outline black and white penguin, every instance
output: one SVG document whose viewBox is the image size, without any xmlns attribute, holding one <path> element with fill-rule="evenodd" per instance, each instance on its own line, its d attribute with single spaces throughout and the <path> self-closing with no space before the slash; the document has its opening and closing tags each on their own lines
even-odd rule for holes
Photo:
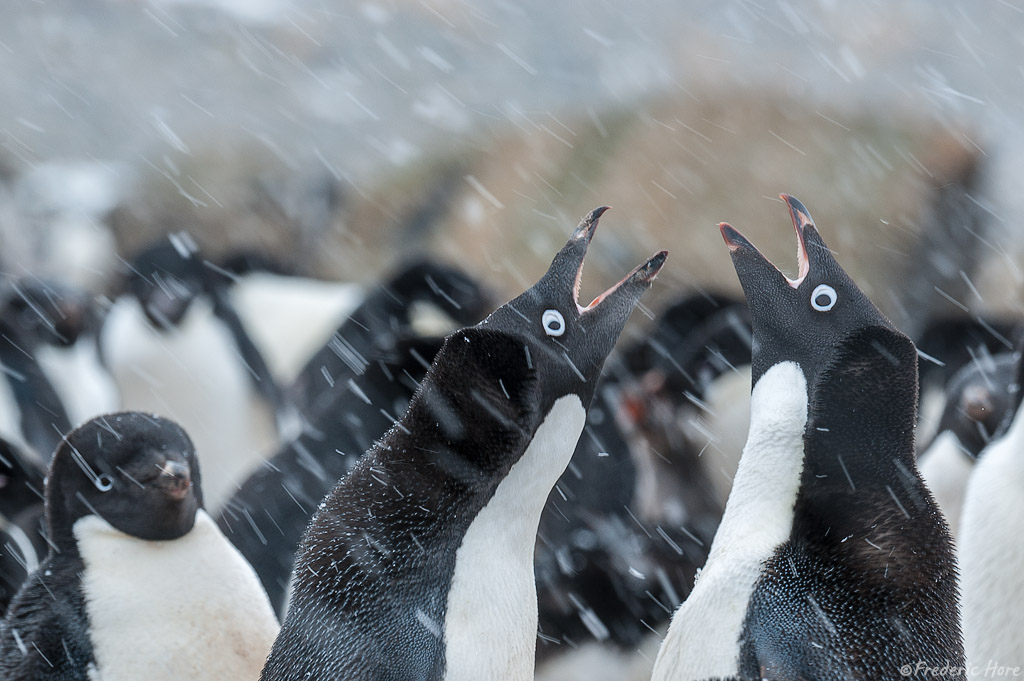
<svg viewBox="0 0 1024 681">
<path fill-rule="evenodd" d="M 944 515 L 954 539 L 958 536 L 966 486 L 975 462 L 990 442 L 1001 437 L 1012 419 L 1020 400 L 1016 371 L 1017 359 L 1013 353 L 1003 353 L 994 356 L 984 353 L 955 374 L 946 389 L 944 398 L 945 406 L 939 420 L 935 437 L 918 458 L 918 467 L 922 477 Z"/>
<path fill-rule="evenodd" d="M 472 277 L 458 268 L 430 260 L 418 260 L 403 265 L 383 282 L 373 287 L 358 306 L 346 317 L 323 346 L 308 359 L 289 388 L 290 400 L 305 414 L 317 411 L 321 403 L 332 401 L 331 393 L 334 387 L 363 372 L 370 356 L 387 352 L 397 339 L 418 336 L 446 336 L 456 329 L 479 322 L 496 303 L 490 292 Z"/>
<path fill-rule="evenodd" d="M 0 618 L 5 611 L 10 601 L 30 573 L 36 569 L 48 550 L 41 532 L 43 528 L 43 495 L 44 471 L 33 459 L 28 457 L 13 444 L 0 438 Z"/>
<path fill-rule="evenodd" d="M 297 550 L 304 531 L 321 501 L 404 412 L 444 339 L 431 337 L 399 340 L 386 354 L 366 356 L 367 366 L 361 375 L 355 376 L 334 387 L 331 400 L 306 417 L 307 422 L 302 433 L 284 446 L 245 481 L 216 517 L 219 527 L 255 569 L 276 611 L 283 615 L 287 601 L 287 591 Z"/>
<path fill-rule="evenodd" d="M 280 634 L 263 673 L 263 681 L 314 678 L 378 679 L 398 678 L 531 680 L 537 631 L 537 597 L 534 584 L 533 553 L 539 519 L 550 490 L 564 470 L 582 432 L 600 369 L 638 300 L 664 264 L 666 253 L 659 253 L 584 308 L 576 302 L 584 257 L 604 207 L 585 217 L 539 282 L 476 325 L 450 334 L 404 416 L 323 502 L 306 533 L 297 560 L 291 603 Z"/>
<path fill-rule="evenodd" d="M 3 297 L 2 314 L 9 323 L 18 326 L 23 337 L 29 344 L 21 349 L 31 354 L 53 386 L 66 412 L 71 428 L 97 415 L 112 412 L 119 407 L 120 399 L 115 383 L 102 359 L 99 346 L 99 336 L 103 315 L 95 298 L 84 290 L 56 281 L 27 276 L 10 282 Z M 69 431 L 64 430 L 44 453 L 46 457 L 50 455 L 60 437 Z"/>
<path fill-rule="evenodd" d="M 940 431 L 940 422 L 948 404 L 947 390 L 957 372 L 970 363 L 992 356 L 1012 353 L 1024 327 L 1024 320 L 1011 316 L 986 316 L 975 314 L 971 316 L 940 316 L 928 320 L 921 332 L 913 338 L 919 354 L 919 408 L 918 439 L 919 445 L 929 445 Z"/>
<path fill-rule="evenodd" d="M 228 293 L 232 280 L 227 272 L 204 260 L 196 244 L 187 233 L 177 233 L 142 252 L 130 262 L 123 293 L 117 296 L 108 313 L 101 335 L 103 354 L 120 389 L 123 408 L 156 412 L 178 421 L 193 438 L 204 460 L 205 500 L 210 509 L 218 509 L 262 460 L 277 450 L 280 432 L 298 426 L 298 420 L 232 305 Z"/>
<path fill-rule="evenodd" d="M 1009 407 L 1010 423 L 1005 432 L 990 443 L 979 456 L 968 479 L 959 526 L 958 551 L 962 589 L 963 634 L 970 678 L 986 678 L 1015 675 L 1024 667 L 1024 611 L 1020 608 L 1024 598 L 1024 544 L 1020 541 L 1024 528 L 1024 411 L 1021 388 L 1024 384 L 1024 362 L 1019 351 L 1015 356 L 1017 367 L 1012 371 L 1011 400 Z"/>
<path fill-rule="evenodd" d="M 0 632 L 0 676 L 8 681 L 65 681 L 151 679 L 155 681 L 255 679 L 277 632 L 277 621 L 253 571 L 221 533 L 203 509 L 199 470 L 194 449 L 184 430 L 168 420 L 131 411 L 96 418 L 70 433 L 54 453 L 46 484 L 46 517 L 52 549 L 40 567 L 30 576 L 12 602 Z"/>
<path fill-rule="evenodd" d="M 675 614 L 655 664 L 654 681 L 841 679 L 902 679 L 901 666 L 922 663 L 931 668 L 964 667 L 957 604 L 957 576 L 952 544 L 941 514 L 915 470 L 914 431 L 917 390 L 917 356 L 913 343 L 891 325 L 846 275 L 816 231 L 807 209 L 795 198 L 784 195 L 797 233 L 799 272 L 795 280 L 785 277 L 743 236 L 727 224 L 720 225 L 750 308 L 753 331 L 751 418 L 749 436 L 710 555 L 690 595 Z"/>
</svg>

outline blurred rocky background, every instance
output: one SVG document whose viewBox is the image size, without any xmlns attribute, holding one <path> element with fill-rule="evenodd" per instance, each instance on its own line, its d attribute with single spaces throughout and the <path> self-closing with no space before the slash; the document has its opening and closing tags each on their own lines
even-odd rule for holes
<svg viewBox="0 0 1024 681">
<path fill-rule="evenodd" d="M 794 193 L 807 204 L 840 260 L 894 320 L 912 326 L 919 310 L 1014 310 L 1019 306 L 1024 125 L 1024 9 L 1011 2 L 977 4 L 938 0 L 845 3 L 834 0 L 587 2 L 413 0 L 14 0 L 0 25 L 0 143 L 3 148 L 0 265 L 5 274 L 59 274 L 101 290 L 119 261 L 167 231 L 189 230 L 208 253 L 262 249 L 297 271 L 331 279 L 367 281 L 403 258 L 426 251 L 460 264 L 509 295 L 535 279 L 580 216 L 595 205 L 612 204 L 584 282 L 584 295 L 601 290 L 654 250 L 669 248 L 672 259 L 655 293 L 663 298 L 702 289 L 739 290 L 715 224 L 725 219 L 743 231 L 783 268 L 795 269 L 795 242 L 778 192 Z"/>
</svg>

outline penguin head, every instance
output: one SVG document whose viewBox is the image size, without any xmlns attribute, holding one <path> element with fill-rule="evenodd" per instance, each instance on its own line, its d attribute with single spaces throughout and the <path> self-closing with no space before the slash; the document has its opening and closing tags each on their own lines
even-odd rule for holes
<svg viewBox="0 0 1024 681">
<path fill-rule="evenodd" d="M 169 540 L 181 537 L 192 529 L 197 511 L 202 505 L 199 469 L 194 447 L 184 430 L 175 423 L 157 416 L 135 412 L 122 412 L 94 418 L 74 430 L 58 445 L 49 469 L 46 487 L 46 513 L 50 535 L 58 546 L 71 540 L 73 527 L 76 521 L 88 515 L 97 515 L 115 528 L 129 535 L 146 540 Z"/>
<path fill-rule="evenodd" d="M 584 405 L 589 405 L 601 369 L 637 303 L 663 267 L 668 252 L 659 252 L 584 307 L 577 302 L 585 255 L 598 225 L 598 219 L 609 207 L 599 207 L 584 217 L 565 245 L 556 255 L 545 275 L 533 286 L 489 315 L 478 327 L 515 336 L 521 340 L 536 371 L 550 387 L 548 391 L 555 396 L 576 393 Z"/>
<path fill-rule="evenodd" d="M 206 279 L 204 266 L 195 242 L 186 232 L 173 234 L 137 254 L 129 264 L 126 285 L 127 292 L 137 298 L 147 318 L 155 328 L 166 330 L 178 325 L 185 316 L 194 300 L 204 293 Z"/>
<path fill-rule="evenodd" d="M 985 353 L 959 370 L 950 381 L 946 390 L 946 404 L 940 419 L 936 437 L 940 434 L 949 431 L 956 437 L 961 449 L 972 459 L 977 458 L 990 441 L 998 438 L 1007 429 L 1021 402 L 1021 365 L 1018 353 L 1004 353 L 994 356 Z"/>
<path fill-rule="evenodd" d="M 61 347 L 71 347 L 83 336 L 96 334 L 101 323 L 100 316 L 94 299 L 84 291 L 58 282 L 29 277 L 10 281 L 0 302 L 0 314 L 8 324 L 17 328 L 20 336 L 32 344 L 43 344 Z"/>
<path fill-rule="evenodd" d="M 787 277 L 748 240 L 728 223 L 720 223 L 720 230 L 728 247 L 748 304 L 753 335 L 752 348 L 752 380 L 754 385 L 771 366 L 787 361 L 799 364 L 810 392 L 814 392 L 822 377 L 842 359 L 867 348 L 876 364 L 905 368 L 906 361 L 914 363 L 914 379 L 916 391 L 916 350 L 908 337 L 896 330 L 842 269 L 820 236 L 807 209 L 794 197 L 783 194 L 782 198 L 788 205 L 798 241 L 798 276 L 794 279 Z"/>
</svg>

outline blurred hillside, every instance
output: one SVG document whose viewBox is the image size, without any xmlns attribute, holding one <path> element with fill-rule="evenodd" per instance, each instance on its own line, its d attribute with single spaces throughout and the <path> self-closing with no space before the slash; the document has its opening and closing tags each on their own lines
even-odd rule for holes
<svg viewBox="0 0 1024 681">
<path fill-rule="evenodd" d="M 726 219 L 744 232 L 776 263 L 795 272 L 795 239 L 778 192 L 792 192 L 807 203 L 828 242 L 869 293 L 895 317 L 902 315 L 899 279 L 926 223 L 927 209 L 938 187 L 955 181 L 976 158 L 964 137 L 940 126 L 915 119 L 807 110 L 794 100 L 712 92 L 696 101 L 690 98 L 663 99 L 637 110 L 615 109 L 580 117 L 526 116 L 516 126 L 467 139 L 371 185 L 347 192 L 328 177 L 308 178 L 291 211 L 286 200 L 273 200 L 289 187 L 267 179 L 274 171 L 254 159 L 225 163 L 223 157 L 175 159 L 176 174 L 151 171 L 135 197 L 114 214 L 113 225 L 125 252 L 131 252 L 167 230 L 192 229 L 211 253 L 257 247 L 323 278 L 373 280 L 383 267 L 425 250 L 467 267 L 510 296 L 538 277 L 581 215 L 596 205 L 612 204 L 589 262 L 583 293 L 601 291 L 656 250 L 667 247 L 673 259 L 655 293 L 664 298 L 700 288 L 740 292 L 716 224 Z M 179 188 L 186 182 L 221 190 L 215 201 L 199 201 Z"/>
<path fill-rule="evenodd" d="M 746 233 L 782 268 L 795 266 L 793 238 L 777 193 L 792 192 L 808 204 L 829 244 L 877 303 L 899 321 L 915 305 L 996 309 L 1016 306 L 1022 277 L 1013 263 L 1024 253 L 1016 179 L 1021 171 L 1023 98 L 1016 56 L 1024 36 L 1024 15 L 1008 4 L 972 11 L 952 1 L 854 5 L 825 0 L 760 4 L 737 2 L 562 3 L 440 0 L 375 0 L 327 5 L 317 0 L 58 0 L 17 5 L 0 28 L 0 92 L 7 93 L 0 119 L 9 201 L 0 211 L 3 272 L 60 270 L 43 235 L 59 219 L 84 218 L 88 235 L 109 223 L 124 256 L 163 232 L 188 229 L 213 253 L 239 248 L 267 250 L 297 270 L 331 278 L 366 280 L 401 258 L 425 249 L 459 262 L 510 294 L 535 277 L 582 213 L 599 204 L 611 204 L 583 290 L 599 291 L 659 247 L 673 252 L 658 296 L 700 287 L 738 290 L 715 224 L 725 219 Z M 909 291 L 900 281 L 921 268 L 920 236 L 930 228 L 935 197 L 978 167 L 982 175 L 960 199 L 962 241 L 949 240 L 941 291 Z M 50 168 L 78 167 L 74 181 Z"/>
</svg>

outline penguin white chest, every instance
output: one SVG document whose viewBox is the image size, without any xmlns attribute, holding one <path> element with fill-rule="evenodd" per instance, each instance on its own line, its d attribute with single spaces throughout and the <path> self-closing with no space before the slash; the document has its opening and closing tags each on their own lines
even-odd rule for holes
<svg viewBox="0 0 1024 681">
<path fill-rule="evenodd" d="M 291 384 L 308 359 L 320 349 L 363 299 L 364 293 L 359 285 L 280 276 L 264 273 L 253 273 L 245 276 L 230 289 L 231 300 L 248 333 L 264 358 L 273 376 L 284 385 Z"/>
<path fill-rule="evenodd" d="M 73 530 L 85 567 L 82 580 L 94 657 L 89 681 L 179 681 L 183 679 L 218 681 L 256 681 L 279 629 L 267 597 L 250 566 L 220 532 L 210 517 L 201 509 L 191 532 L 173 541 L 146 541 L 123 534 L 95 515 L 77 520 Z"/>
<path fill-rule="evenodd" d="M 72 426 L 79 425 L 96 415 L 110 413 L 117 410 L 120 400 L 117 388 L 109 372 L 102 366 L 96 341 L 91 338 L 81 339 L 70 348 L 40 347 L 37 352 L 39 362 L 63 403 Z"/>
<path fill-rule="evenodd" d="M 989 446 L 980 457 L 968 482 L 960 525 L 959 558 L 962 595 L 962 621 L 966 656 L 972 678 L 983 678 L 990 665 L 1009 668 L 1024 666 L 1024 546 L 1020 540 L 1024 527 L 1024 460 L 1021 456 L 1024 449 L 1024 409 L 1016 415 L 1012 427 L 1003 438 Z"/>
<path fill-rule="evenodd" d="M 211 303 L 205 299 L 195 300 L 178 327 L 166 333 L 155 330 L 146 321 L 137 299 L 125 297 L 117 301 L 108 316 L 103 333 L 104 349 L 120 391 L 124 408 L 167 415 L 182 425 L 193 440 L 202 463 L 204 500 L 207 508 L 216 509 L 234 493 L 237 485 L 276 447 L 277 439 L 272 415 L 268 406 L 253 390 L 251 379 L 239 355 L 238 347 L 226 326 L 214 315 Z"/>
<path fill-rule="evenodd" d="M 538 614 L 533 562 L 535 541 L 541 513 L 551 489 L 568 464 L 585 424 L 586 411 L 577 395 L 567 395 L 556 401 L 522 456 L 499 485 L 492 498 L 472 522 L 457 553 L 454 574 L 448 596 L 444 632 L 446 659 L 445 681 L 528 681 L 533 678 Z"/>
<path fill-rule="evenodd" d="M 750 429 L 721 523 L 714 539 L 707 562 L 701 571 L 691 594 L 675 613 L 655 664 L 652 681 L 698 681 L 735 677 L 738 673 L 742 633 L 749 602 L 764 564 L 789 537 L 792 529 L 795 502 L 799 491 L 804 455 L 803 437 L 808 415 L 808 399 L 806 381 L 800 367 L 792 362 L 783 362 L 772 367 L 761 376 L 752 392 Z"/>
</svg>

